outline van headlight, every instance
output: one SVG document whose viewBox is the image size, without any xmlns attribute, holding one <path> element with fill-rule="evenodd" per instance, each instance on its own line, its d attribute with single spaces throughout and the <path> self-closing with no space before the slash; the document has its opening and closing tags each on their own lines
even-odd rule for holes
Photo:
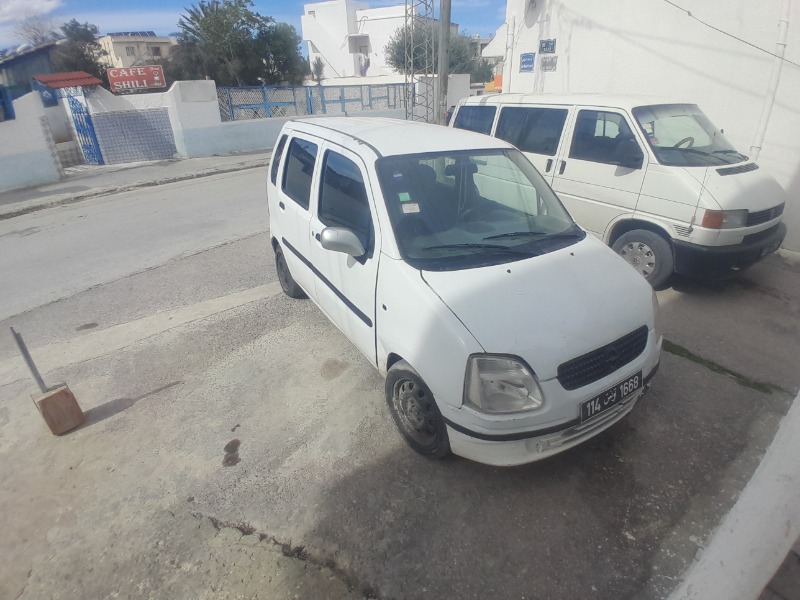
<svg viewBox="0 0 800 600">
<path fill-rule="evenodd" d="M 740 228 L 746 226 L 749 211 L 745 209 L 729 210 L 724 211 L 720 210 L 711 210 L 705 209 L 701 224 L 702 227 L 713 229 L 723 229 Z"/>
<path fill-rule="evenodd" d="M 537 410 L 543 405 L 543 395 L 539 385 L 530 369 L 519 359 L 513 357 L 493 355 L 472 355 L 468 361 L 465 383 L 464 403 L 478 410 L 490 413 L 508 413 Z"/>
</svg>

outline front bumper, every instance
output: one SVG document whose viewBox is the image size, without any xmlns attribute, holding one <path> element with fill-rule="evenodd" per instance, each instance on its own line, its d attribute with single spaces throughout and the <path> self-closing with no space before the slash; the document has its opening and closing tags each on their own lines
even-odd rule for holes
<svg viewBox="0 0 800 600">
<path fill-rule="evenodd" d="M 787 229 L 785 223 L 779 223 L 767 230 L 746 237 L 742 243 L 728 246 L 703 246 L 679 240 L 672 239 L 675 261 L 674 270 L 678 273 L 685 275 L 723 275 L 748 267 L 779 248 L 785 237 Z"/>
<path fill-rule="evenodd" d="M 529 463 L 543 459 L 573 447 L 589 439 L 615 424 L 629 413 L 644 394 L 649 390 L 650 382 L 659 368 L 658 362 L 645 377 L 644 384 L 640 390 L 610 410 L 587 422 L 583 423 L 578 419 L 545 429 L 505 434 L 487 434 L 471 431 L 461 426 L 446 420 L 451 450 L 454 454 L 485 464 L 496 466 L 511 466 Z"/>
</svg>

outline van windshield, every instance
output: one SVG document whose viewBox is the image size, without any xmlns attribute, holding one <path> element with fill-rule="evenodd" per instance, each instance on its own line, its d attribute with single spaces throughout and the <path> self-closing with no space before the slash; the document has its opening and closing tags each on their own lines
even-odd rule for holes
<svg viewBox="0 0 800 600">
<path fill-rule="evenodd" d="M 527 159 L 518 150 L 457 151 L 379 158 L 376 165 L 387 208 L 400 251 L 409 264 L 423 270 L 456 270 L 515 261 L 553 251 L 572 244 L 585 237 L 585 233 L 576 225 L 551 189 Z"/>
<path fill-rule="evenodd" d="M 703 167 L 733 164 L 745 161 L 748 157 L 738 152 L 702 112 L 697 105 L 687 104 L 672 104 L 638 107 L 633 109 L 633 114 L 660 163 L 671 166 Z"/>
</svg>

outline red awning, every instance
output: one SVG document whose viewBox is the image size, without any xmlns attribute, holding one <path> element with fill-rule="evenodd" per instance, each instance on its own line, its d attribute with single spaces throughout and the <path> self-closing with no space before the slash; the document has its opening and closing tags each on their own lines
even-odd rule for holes
<svg viewBox="0 0 800 600">
<path fill-rule="evenodd" d="M 102 81 L 91 75 L 82 71 L 75 71 L 73 72 L 66 72 L 42 75 L 34 75 L 33 79 L 46 86 L 55 89 L 70 87 L 77 87 L 101 85 Z"/>
</svg>

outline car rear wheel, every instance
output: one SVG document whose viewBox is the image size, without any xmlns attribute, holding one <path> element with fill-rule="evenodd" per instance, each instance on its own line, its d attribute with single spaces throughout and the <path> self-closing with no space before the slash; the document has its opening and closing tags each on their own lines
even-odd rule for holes
<svg viewBox="0 0 800 600">
<path fill-rule="evenodd" d="M 416 371 L 405 360 L 400 360 L 390 368 L 386 378 L 385 391 L 388 406 L 393 419 L 402 436 L 411 448 L 423 455 L 435 458 L 441 458 L 450 454 L 450 446 L 445 424 L 432 393 Z"/>
<path fill-rule="evenodd" d="M 287 296 L 294 298 L 305 298 L 306 295 L 300 286 L 296 283 L 291 274 L 280 246 L 276 244 L 275 251 L 275 258 L 277 275 L 282 289 Z"/>
<path fill-rule="evenodd" d="M 659 234 L 646 230 L 633 230 L 623 234 L 612 244 L 612 249 L 625 259 L 634 269 L 647 279 L 653 288 L 658 289 L 665 284 L 673 272 L 674 260 L 670 244 Z"/>
</svg>

